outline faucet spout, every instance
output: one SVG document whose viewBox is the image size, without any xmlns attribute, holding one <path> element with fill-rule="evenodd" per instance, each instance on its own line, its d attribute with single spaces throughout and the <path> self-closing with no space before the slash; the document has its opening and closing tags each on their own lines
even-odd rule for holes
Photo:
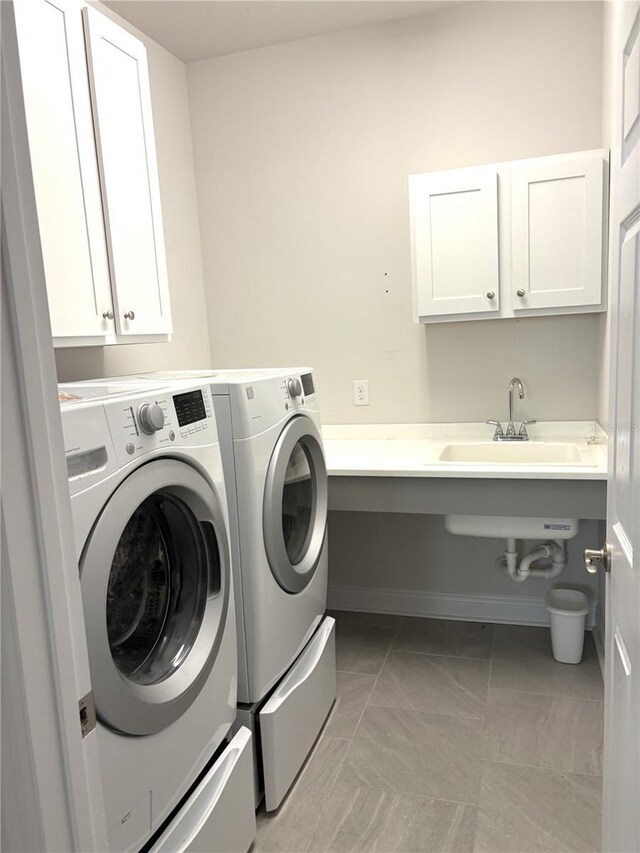
<svg viewBox="0 0 640 853">
<path fill-rule="evenodd" d="M 514 393 L 517 389 L 519 398 L 524 400 L 525 396 L 523 385 L 521 381 L 518 377 L 515 377 L 510 380 L 508 391 L 509 405 L 509 421 L 506 434 L 509 435 L 515 435 L 516 431 L 514 422 L 515 412 L 515 402 Z"/>
<path fill-rule="evenodd" d="M 515 397 L 516 391 L 520 400 L 525 398 L 524 388 L 522 382 L 518 377 L 514 377 L 510 381 L 508 388 L 509 421 L 504 431 L 499 421 L 491 420 L 487 420 L 487 424 L 493 424 L 496 428 L 493 437 L 493 441 L 529 441 L 529 436 L 526 428 L 528 424 L 536 423 L 536 421 L 531 419 L 522 421 L 520 427 L 517 431 L 514 423 L 516 406 L 515 401 Z"/>
</svg>

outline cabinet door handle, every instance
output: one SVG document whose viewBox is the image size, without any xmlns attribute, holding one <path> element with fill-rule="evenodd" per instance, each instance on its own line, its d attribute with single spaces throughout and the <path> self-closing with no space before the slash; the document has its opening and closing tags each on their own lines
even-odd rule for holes
<svg viewBox="0 0 640 853">
<path fill-rule="evenodd" d="M 491 290 L 489 291 L 487 291 L 486 296 L 489 300 L 493 300 L 495 297 L 495 292 Z"/>
<path fill-rule="evenodd" d="M 108 320 L 112 320 L 114 319 L 114 315 L 113 310 L 110 309 L 102 313 L 103 319 Z"/>
<path fill-rule="evenodd" d="M 130 320 L 134 320 L 135 318 L 135 314 L 133 310 L 130 310 L 124 314 L 124 318 Z"/>
<path fill-rule="evenodd" d="M 518 289 L 517 292 L 516 291 L 518 297 L 522 297 L 521 298 L 525 296 L 525 290 L 523 289 Z"/>
</svg>

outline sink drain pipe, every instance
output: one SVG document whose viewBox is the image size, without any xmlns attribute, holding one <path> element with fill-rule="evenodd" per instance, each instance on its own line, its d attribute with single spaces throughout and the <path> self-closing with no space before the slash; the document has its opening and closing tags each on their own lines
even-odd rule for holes
<svg viewBox="0 0 640 853">
<path fill-rule="evenodd" d="M 497 559 L 496 564 L 500 569 L 506 569 L 508 575 L 516 582 L 522 582 L 531 577 L 541 577 L 547 579 L 555 578 L 563 571 L 567 564 L 566 545 L 566 540 L 556 540 L 545 543 L 523 557 L 518 565 L 517 539 L 508 537 L 507 548 L 504 554 Z M 540 560 L 551 558 L 551 564 L 543 566 L 532 565 Z"/>
</svg>

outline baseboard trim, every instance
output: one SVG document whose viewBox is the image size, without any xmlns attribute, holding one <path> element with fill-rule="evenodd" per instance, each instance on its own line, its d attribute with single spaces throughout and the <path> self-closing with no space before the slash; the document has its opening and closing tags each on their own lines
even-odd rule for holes
<svg viewBox="0 0 640 853">
<path fill-rule="evenodd" d="M 459 594 L 379 588 L 361 588 L 342 586 L 330 586 L 328 590 L 328 608 L 336 610 L 355 611 L 420 616 L 482 622 L 535 625 L 549 625 L 549 617 L 543 596 Z M 595 609 L 593 605 L 587 619 L 587 626 L 594 624 Z"/>
</svg>

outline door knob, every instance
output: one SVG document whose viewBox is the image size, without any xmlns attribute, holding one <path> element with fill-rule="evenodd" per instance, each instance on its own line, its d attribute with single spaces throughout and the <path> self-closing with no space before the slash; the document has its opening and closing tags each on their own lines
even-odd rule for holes
<svg viewBox="0 0 640 853">
<path fill-rule="evenodd" d="M 522 297 L 521 298 L 525 296 L 525 290 L 523 289 L 518 289 L 516 292 L 518 297 Z"/>
<path fill-rule="evenodd" d="M 493 300 L 495 297 L 495 292 L 490 290 L 486 293 L 486 297 L 490 300 Z"/>
<path fill-rule="evenodd" d="M 103 319 L 108 320 L 112 320 L 114 319 L 114 315 L 113 310 L 110 309 L 102 313 Z"/>
<path fill-rule="evenodd" d="M 135 319 L 135 315 L 134 311 L 130 310 L 124 314 L 124 318 L 129 320 L 133 320 Z"/>
<path fill-rule="evenodd" d="M 611 569 L 611 546 L 606 544 L 601 550 L 584 549 L 584 555 L 585 567 L 588 572 L 592 574 L 596 574 L 599 565 L 608 573 Z"/>
</svg>

